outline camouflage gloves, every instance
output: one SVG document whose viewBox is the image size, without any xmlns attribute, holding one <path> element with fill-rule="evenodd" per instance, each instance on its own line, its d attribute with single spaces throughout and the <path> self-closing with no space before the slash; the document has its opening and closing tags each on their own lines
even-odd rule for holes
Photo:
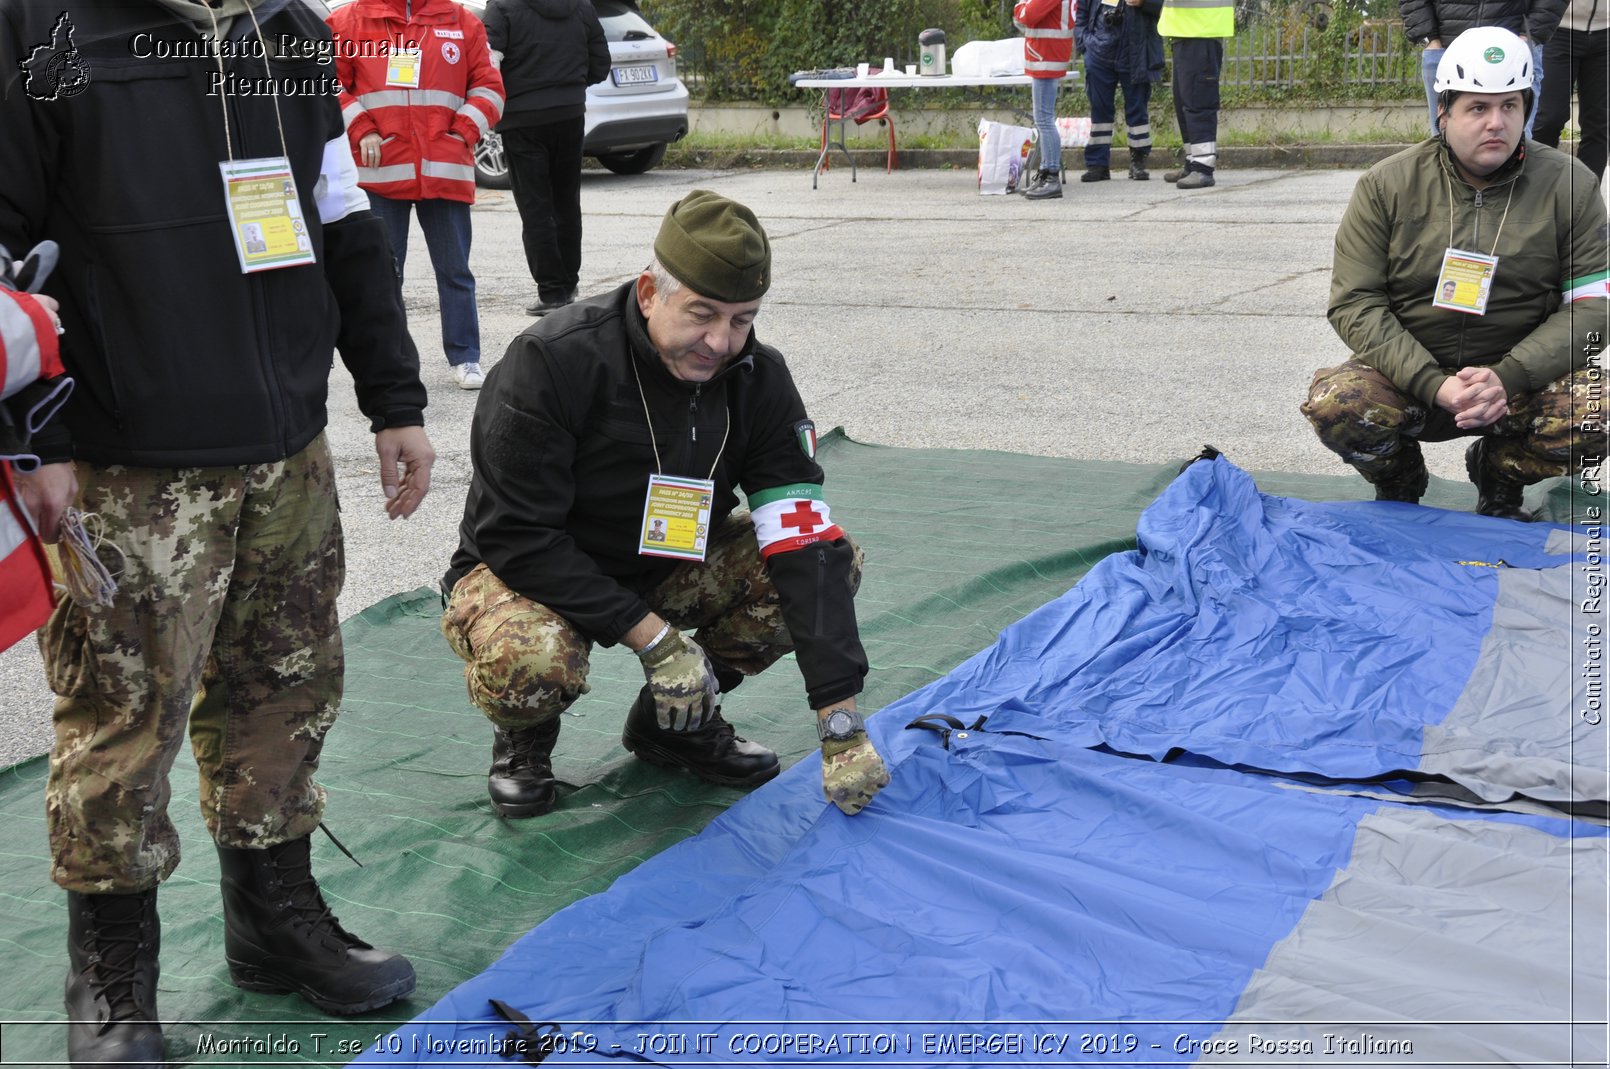
<svg viewBox="0 0 1610 1069">
<path fill-rule="evenodd" d="M 681 732 L 697 730 L 718 707 L 720 692 L 707 658 L 702 648 L 675 628 L 668 625 L 663 634 L 638 653 L 654 703 L 658 726 L 663 730 Z"/>
<path fill-rule="evenodd" d="M 856 814 L 891 780 L 881 758 L 863 730 L 847 741 L 825 740 L 822 746 L 822 783 L 825 797 L 849 816 Z"/>
</svg>

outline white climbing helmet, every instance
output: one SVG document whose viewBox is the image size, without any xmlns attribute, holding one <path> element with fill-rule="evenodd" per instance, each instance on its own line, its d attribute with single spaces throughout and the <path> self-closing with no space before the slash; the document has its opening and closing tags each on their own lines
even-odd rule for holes
<svg viewBox="0 0 1610 1069">
<path fill-rule="evenodd" d="M 1448 45 L 1438 64 L 1432 90 L 1438 94 L 1448 91 L 1494 94 L 1532 89 L 1533 84 L 1532 55 L 1530 46 L 1512 31 L 1495 26 L 1467 29 Z"/>
</svg>

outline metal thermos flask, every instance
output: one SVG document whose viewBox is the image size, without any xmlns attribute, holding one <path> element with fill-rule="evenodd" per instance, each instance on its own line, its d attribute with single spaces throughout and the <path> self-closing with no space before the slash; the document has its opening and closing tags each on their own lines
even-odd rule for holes
<svg viewBox="0 0 1610 1069">
<path fill-rule="evenodd" d="M 935 28 L 922 30 L 918 36 L 919 50 L 919 76 L 942 76 L 946 74 L 946 36 L 943 30 Z"/>
</svg>

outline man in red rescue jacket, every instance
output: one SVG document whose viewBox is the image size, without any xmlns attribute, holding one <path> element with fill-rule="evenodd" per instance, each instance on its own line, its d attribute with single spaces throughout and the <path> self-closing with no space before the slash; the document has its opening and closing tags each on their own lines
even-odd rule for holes
<svg viewBox="0 0 1610 1069">
<path fill-rule="evenodd" d="M 458 386 L 478 390 L 482 383 L 475 281 L 468 264 L 471 244 L 470 206 L 475 198 L 474 148 L 502 115 L 505 85 L 493 62 L 481 21 L 452 0 L 358 0 L 333 12 L 328 21 L 335 38 L 336 74 L 343 88 L 341 106 L 361 185 L 390 232 L 400 278 L 405 264 L 410 213 L 417 214 L 435 272 L 439 299 L 443 350 Z"/>
<path fill-rule="evenodd" d="M 54 604 L 50 569 L 38 529 L 56 530 L 57 516 L 33 518 L 24 507 L 12 480 L 13 463 L 36 467 L 39 457 L 26 453 L 28 435 L 57 409 L 73 385 L 60 360 L 56 336 L 57 304 L 51 297 L 18 292 L 8 285 L 9 256 L 0 247 L 0 400 L 13 403 L 0 413 L 0 650 L 8 647 L 43 625 Z"/>
</svg>

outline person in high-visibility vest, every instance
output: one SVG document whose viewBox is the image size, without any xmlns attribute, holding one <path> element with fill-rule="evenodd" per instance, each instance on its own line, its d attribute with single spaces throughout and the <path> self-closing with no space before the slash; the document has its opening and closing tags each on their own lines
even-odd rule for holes
<svg viewBox="0 0 1610 1069">
<path fill-rule="evenodd" d="M 1166 0 L 1159 23 L 1159 31 L 1170 40 L 1173 63 L 1173 92 L 1176 116 L 1183 143 L 1184 166 L 1163 176 L 1180 189 L 1197 189 L 1215 186 L 1214 172 L 1217 165 L 1217 125 L 1220 102 L 1219 80 L 1224 52 L 1224 39 L 1234 35 L 1234 0 Z"/>
</svg>

